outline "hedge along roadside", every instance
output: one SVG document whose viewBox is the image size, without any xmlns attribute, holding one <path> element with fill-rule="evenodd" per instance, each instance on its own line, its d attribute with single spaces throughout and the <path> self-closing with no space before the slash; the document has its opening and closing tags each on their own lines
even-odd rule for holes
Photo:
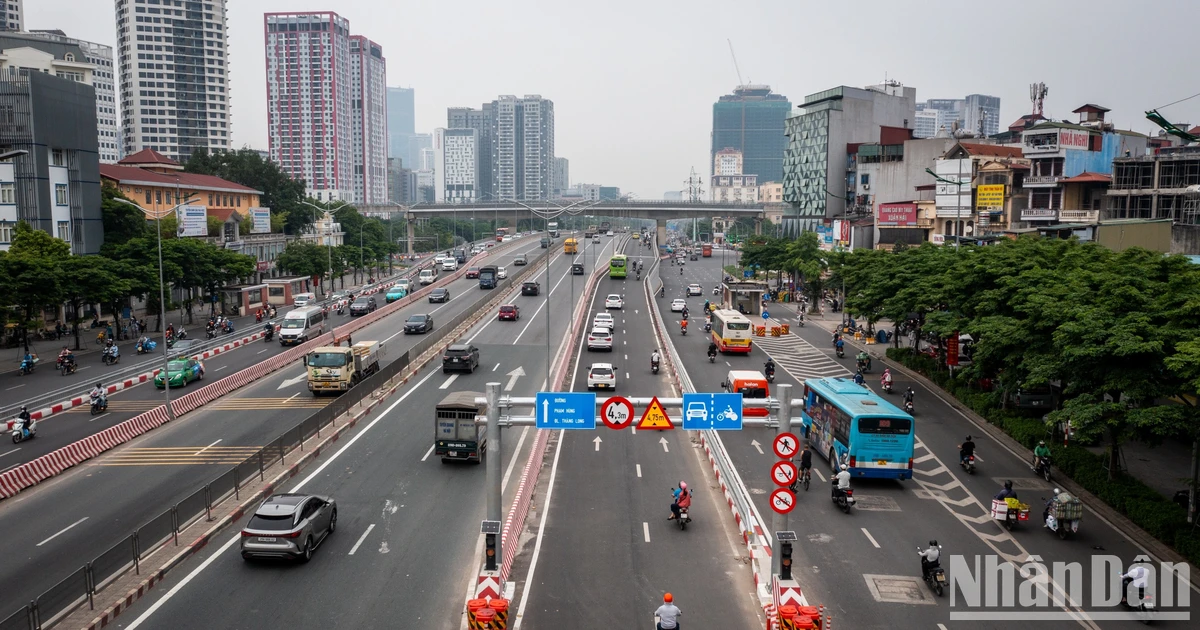
<svg viewBox="0 0 1200 630">
<path fill-rule="evenodd" d="M 1152 536 L 1159 545 L 1150 550 L 1167 561 L 1185 560 L 1194 565 L 1200 565 L 1200 538 L 1186 521 L 1184 510 L 1132 476 L 1122 475 L 1117 481 L 1109 481 L 1103 457 L 1075 444 L 1065 446 L 1054 444 L 1054 465 L 1060 473 L 1055 482 L 1081 498 L 1103 502 L 1131 524 Z M 914 354 L 907 348 L 887 348 L 886 357 L 898 363 L 947 393 L 986 424 L 996 428 L 1028 450 L 1046 437 L 1046 426 L 1041 419 L 1022 416 L 998 407 L 994 394 L 973 390 L 940 369 L 932 358 Z"/>
<path fill-rule="evenodd" d="M 165 406 L 160 406 L 84 439 L 0 474 L 0 499 L 8 498 L 29 487 L 41 482 L 138 436 L 169 421 Z M 360 320 L 343 326 L 333 333 L 326 334 L 187 394 L 171 402 L 171 409 L 177 417 L 249 384 L 298 360 L 312 349 L 332 342 L 338 332 L 345 334 L 355 331 L 393 312 L 385 309 L 376 312 L 369 321 Z M 465 273 L 465 269 L 444 281 L 449 282 Z"/>
</svg>

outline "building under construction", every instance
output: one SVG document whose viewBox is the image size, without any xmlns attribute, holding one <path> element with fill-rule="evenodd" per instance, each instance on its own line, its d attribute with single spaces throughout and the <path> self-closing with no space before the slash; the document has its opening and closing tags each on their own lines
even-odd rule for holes
<svg viewBox="0 0 1200 630">
<path fill-rule="evenodd" d="M 1154 155 L 1116 158 L 1113 162 L 1113 181 L 1108 191 L 1107 218 L 1171 219 L 1177 223 L 1188 225 L 1200 225 L 1200 145 L 1162 148 Z"/>
</svg>

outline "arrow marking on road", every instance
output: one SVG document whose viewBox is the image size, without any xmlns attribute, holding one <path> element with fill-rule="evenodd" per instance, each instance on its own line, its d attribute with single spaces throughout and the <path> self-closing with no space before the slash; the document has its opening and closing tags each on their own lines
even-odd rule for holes
<svg viewBox="0 0 1200 630">
<path fill-rule="evenodd" d="M 595 437 L 593 441 L 595 446 L 595 450 L 597 453 L 600 449 L 600 444 L 602 443 L 602 439 L 598 436 L 596 437 Z"/>
<path fill-rule="evenodd" d="M 520 377 L 526 375 L 521 365 L 506 375 L 510 377 L 504 388 L 504 391 L 511 391 Z"/>
<path fill-rule="evenodd" d="M 292 386 L 297 384 L 306 379 L 307 375 L 306 373 L 303 373 L 298 376 L 293 378 L 284 380 L 277 388 L 277 390 L 281 390 Z"/>
<path fill-rule="evenodd" d="M 669 444 L 667 440 L 663 437 L 664 438 L 660 438 L 660 443 L 663 447 L 664 451 L 665 452 L 669 453 Z"/>
<path fill-rule="evenodd" d="M 751 444 L 758 452 L 761 455 L 765 454 L 761 447 L 761 444 L 756 441 L 757 440 L 752 440 Z"/>
</svg>

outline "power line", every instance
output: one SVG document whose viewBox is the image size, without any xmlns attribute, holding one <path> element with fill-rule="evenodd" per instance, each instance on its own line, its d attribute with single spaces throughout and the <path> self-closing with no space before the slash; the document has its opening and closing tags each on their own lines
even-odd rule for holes
<svg viewBox="0 0 1200 630">
<path fill-rule="evenodd" d="M 1162 109 L 1191 99 L 1200 96 L 1200 93 L 1197 93 L 1187 97 L 1159 107 L 1154 109 Z"/>
</svg>

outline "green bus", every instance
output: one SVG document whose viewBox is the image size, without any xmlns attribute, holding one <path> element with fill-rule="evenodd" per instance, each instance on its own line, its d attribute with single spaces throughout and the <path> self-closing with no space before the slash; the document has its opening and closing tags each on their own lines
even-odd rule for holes
<svg viewBox="0 0 1200 630">
<path fill-rule="evenodd" d="M 609 268 L 609 278 L 626 278 L 627 274 L 627 256 L 623 254 L 616 254 L 610 259 Z"/>
</svg>

